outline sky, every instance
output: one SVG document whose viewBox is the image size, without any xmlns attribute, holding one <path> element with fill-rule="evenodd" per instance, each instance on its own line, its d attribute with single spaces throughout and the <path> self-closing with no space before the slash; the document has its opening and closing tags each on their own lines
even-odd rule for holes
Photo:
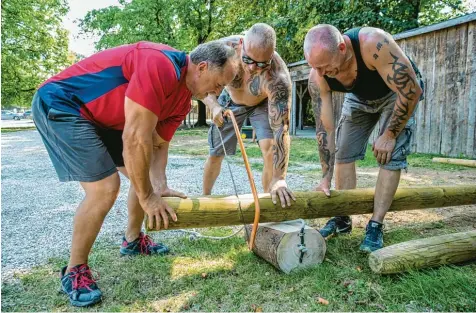
<svg viewBox="0 0 476 313">
<path fill-rule="evenodd" d="M 86 15 L 88 11 L 95 9 L 99 9 L 113 5 L 118 5 L 118 0 L 68 0 L 70 11 L 64 19 L 63 22 L 64 27 L 69 31 L 69 50 L 79 53 L 85 56 L 88 56 L 94 53 L 94 42 L 100 38 L 88 37 L 90 38 L 78 38 L 79 32 L 80 31 L 78 22 L 75 23 L 75 20 L 82 18 Z"/>
</svg>

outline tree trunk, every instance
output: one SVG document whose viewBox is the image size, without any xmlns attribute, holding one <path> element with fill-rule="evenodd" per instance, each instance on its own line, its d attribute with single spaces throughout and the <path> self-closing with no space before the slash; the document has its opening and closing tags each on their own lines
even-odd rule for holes
<svg viewBox="0 0 476 313">
<path fill-rule="evenodd" d="M 471 260 L 476 260 L 476 230 L 472 231 L 458 233 L 433 237 L 405 242 L 386 247 L 371 253 L 369 257 L 369 265 L 373 272 L 380 274 L 389 274 L 416 269 L 436 266 L 445 264 L 458 263 Z"/>
<path fill-rule="evenodd" d="M 257 232 L 253 252 L 277 268 L 285 273 L 289 273 L 293 270 L 306 268 L 323 262 L 326 250 L 326 242 L 320 233 L 316 230 L 310 227 L 306 226 L 304 230 L 304 246 L 306 249 L 302 256 L 302 262 L 300 262 L 301 252 L 299 248 L 301 241 L 299 234 L 302 226 L 300 222 L 296 221 L 292 223 L 268 223 L 260 224 Z M 246 225 L 248 235 L 251 231 L 251 225 Z"/>
<path fill-rule="evenodd" d="M 436 163 L 445 163 L 459 165 L 471 167 L 476 167 L 476 160 L 459 159 L 445 158 L 433 158 L 432 161 Z"/>
<path fill-rule="evenodd" d="M 331 191 L 331 198 L 326 197 L 323 192 L 295 192 L 296 199 L 291 208 L 282 208 L 280 204 L 273 205 L 269 194 L 259 194 L 261 211 L 260 222 L 277 222 L 293 220 L 300 218 L 307 219 L 347 215 L 373 213 L 374 189 L 365 188 L 361 189 Z M 247 224 L 252 223 L 254 219 L 254 204 L 253 195 L 239 195 L 239 200 L 234 196 L 212 196 L 182 199 L 178 198 L 164 198 L 170 206 L 177 213 L 178 221 L 169 223 L 169 229 L 174 229 L 208 227 Z M 396 211 L 476 204 L 476 185 L 451 186 L 398 188 L 389 211 Z"/>
<path fill-rule="evenodd" d="M 207 122 L 206 121 L 206 108 L 205 104 L 201 101 L 198 100 L 198 119 L 195 125 L 195 127 L 204 126 L 208 126 Z"/>
</svg>

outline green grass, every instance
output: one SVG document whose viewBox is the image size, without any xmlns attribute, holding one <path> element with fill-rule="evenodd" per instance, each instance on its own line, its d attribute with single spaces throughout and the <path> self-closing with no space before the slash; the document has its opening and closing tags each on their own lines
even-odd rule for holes
<svg viewBox="0 0 476 313">
<path fill-rule="evenodd" d="M 1 129 L 1 133 L 8 133 L 21 131 L 30 130 L 36 130 L 36 127 L 14 127 L 12 128 L 3 128 Z"/>
<path fill-rule="evenodd" d="M 206 141 L 208 128 L 198 128 L 189 130 L 180 130 L 177 132 L 170 151 L 171 154 L 181 154 L 206 157 L 208 154 L 208 145 Z M 291 143 L 289 166 L 306 163 L 319 164 L 318 146 L 315 139 L 309 138 L 292 137 Z M 425 168 L 435 170 L 456 171 L 466 167 L 464 166 L 431 162 L 433 157 L 445 157 L 445 156 L 434 154 L 429 154 L 413 153 L 408 156 L 408 160 L 409 167 Z M 371 149 L 371 145 L 368 145 L 364 160 L 358 160 L 356 163 L 357 167 L 369 168 L 370 167 L 379 167 Z M 250 158 L 261 158 L 261 152 L 258 144 L 252 143 L 249 139 L 245 141 L 246 154 Z M 179 144 L 184 137 L 197 140 L 204 144 L 195 145 L 191 144 L 181 145 Z M 262 164 L 251 164 L 253 169 L 262 170 Z M 241 158 L 241 152 L 238 147 L 236 157 Z M 175 147 L 174 143 L 179 143 Z"/>
<path fill-rule="evenodd" d="M 95 245 L 89 262 L 93 269 L 101 273 L 99 284 L 105 297 L 101 304 L 87 309 L 79 309 L 69 306 L 66 296 L 58 293 L 59 283 L 57 271 L 68 260 L 64 259 L 53 259 L 46 265 L 36 268 L 25 274 L 17 275 L 17 281 L 2 282 L 2 311 L 157 311 L 161 312 L 176 311 L 250 311 L 260 308 L 264 311 L 470 311 L 476 310 L 476 263 L 462 267 L 448 266 L 389 276 L 380 276 L 372 273 L 367 265 L 367 256 L 356 251 L 362 237 L 362 229 L 357 229 L 352 235 L 333 238 L 328 243 L 328 250 L 325 262 L 313 268 L 295 272 L 287 275 L 275 270 L 272 266 L 248 251 L 244 241 L 240 236 L 217 242 L 209 240 L 190 241 L 185 237 L 166 240 L 173 249 L 173 254 L 165 257 L 145 257 L 129 258 L 119 257 L 118 246 L 113 243 L 100 242 Z M 420 237 L 423 229 L 426 236 L 456 231 L 447 225 L 442 229 L 422 225 L 409 229 L 401 228 L 385 233 L 386 245 Z M 226 228 L 209 229 L 206 233 L 217 235 L 230 234 L 231 230 Z M 327 299 L 330 305 L 326 306 L 317 302 L 318 296 Z"/>
<path fill-rule="evenodd" d="M 99 305 L 85 309 L 71 307 L 65 295 L 58 292 L 59 286 L 58 271 L 67 261 L 66 257 L 52 259 L 46 264 L 2 282 L 2 311 L 157 311 L 161 312 L 178 311 L 320 311 L 476 311 L 476 263 L 463 266 L 447 266 L 387 276 L 373 274 L 367 264 L 367 256 L 357 251 L 363 235 L 363 229 L 356 228 L 352 235 L 334 238 L 328 241 L 326 258 L 323 264 L 287 275 L 282 273 L 255 255 L 249 252 L 243 239 L 239 236 L 221 241 L 202 240 L 190 241 L 185 237 L 166 239 L 165 243 L 172 248 L 173 254 L 163 257 L 139 257 L 135 258 L 119 257 L 117 243 L 100 241 L 96 243 L 90 256 L 89 263 L 94 270 L 101 273 L 99 284 L 104 294 L 104 301 Z M 414 239 L 458 231 L 453 224 L 442 221 L 422 224 L 416 222 L 410 226 L 391 229 L 385 233 L 385 244 L 389 245 Z M 208 153 L 205 129 L 179 130 L 170 152 L 205 157 Z M 318 163 L 317 146 L 314 139 L 293 138 L 290 165 Z M 446 164 L 435 164 L 431 162 L 432 155 L 414 154 L 409 157 L 410 166 L 442 170 L 456 170 L 462 167 Z M 220 236 L 231 234 L 231 228 L 222 227 L 204 230 L 206 234 Z M 247 152 L 250 158 L 260 158 L 261 154 L 257 145 L 247 141 Z M 357 162 L 360 167 L 377 167 L 369 148 L 365 160 Z M 328 306 L 317 303 L 318 296 L 329 300 Z M 258 162 L 252 162 L 253 169 L 260 170 L 263 166 Z M 240 155 L 231 158 L 232 162 L 240 162 Z"/>
</svg>

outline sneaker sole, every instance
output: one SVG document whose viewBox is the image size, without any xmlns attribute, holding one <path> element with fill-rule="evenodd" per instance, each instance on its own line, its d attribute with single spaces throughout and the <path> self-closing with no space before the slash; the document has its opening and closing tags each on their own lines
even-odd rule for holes
<svg viewBox="0 0 476 313">
<path fill-rule="evenodd" d="M 82 302 L 74 300 L 69 299 L 70 302 L 71 305 L 77 307 L 84 307 L 91 306 L 98 303 L 102 301 L 102 296 L 98 298 L 88 302 Z M 67 291 L 66 292 L 62 286 L 61 291 L 61 292 L 68 296 L 68 299 L 69 297 L 69 295 Z"/>
<path fill-rule="evenodd" d="M 338 235 L 350 235 L 352 231 L 352 229 L 348 230 L 342 231 L 337 231 L 337 230 L 333 233 L 332 233 L 327 236 L 325 236 L 321 234 L 326 240 Z"/>
<path fill-rule="evenodd" d="M 73 300 L 70 300 L 71 305 L 78 307 L 84 307 L 91 306 L 98 303 L 102 301 L 102 297 L 99 298 L 94 300 L 93 300 L 89 302 L 81 302 Z"/>
<path fill-rule="evenodd" d="M 359 249 L 360 252 L 367 253 L 371 253 L 380 249 L 382 248 L 377 248 L 373 250 L 369 247 L 365 246 L 365 247 L 360 246 Z"/>
</svg>

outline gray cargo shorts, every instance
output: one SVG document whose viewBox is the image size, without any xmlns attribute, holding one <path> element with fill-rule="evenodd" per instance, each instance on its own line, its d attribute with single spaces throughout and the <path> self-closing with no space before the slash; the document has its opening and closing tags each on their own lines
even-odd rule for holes
<svg viewBox="0 0 476 313">
<path fill-rule="evenodd" d="M 43 141 L 60 181 L 96 182 L 117 172 L 117 167 L 125 166 L 122 154 L 123 148 L 122 131 L 100 128 L 80 115 L 62 111 L 48 106 L 36 93 L 32 103 L 33 119 Z"/>
<path fill-rule="evenodd" d="M 369 101 L 350 93 L 345 96 L 341 117 L 337 128 L 336 141 L 336 163 L 350 163 L 355 161 L 364 159 L 366 150 L 370 136 L 377 123 L 379 124 L 379 135 L 382 135 L 386 129 L 393 111 L 397 97 L 396 93 L 392 91 L 381 99 Z M 398 170 L 407 168 L 407 157 L 411 151 L 410 143 L 415 125 L 415 120 L 413 115 L 404 128 L 396 139 L 396 144 L 389 163 L 380 166 L 388 170 Z"/>
<path fill-rule="evenodd" d="M 254 128 L 258 142 L 263 139 L 274 139 L 273 132 L 269 124 L 268 103 L 268 99 L 263 100 L 262 102 L 255 106 L 249 106 L 237 104 L 232 101 L 230 96 L 225 88 L 218 99 L 218 103 L 225 109 L 229 109 L 233 112 L 239 128 L 241 129 L 243 124 L 248 117 L 250 118 L 251 126 Z M 232 122 L 229 118 L 227 123 L 226 120 L 221 128 L 212 123 L 208 133 L 208 140 L 211 156 L 223 156 L 224 154 L 221 138 L 222 136 L 227 155 L 234 155 L 236 152 L 237 140 Z"/>
</svg>

